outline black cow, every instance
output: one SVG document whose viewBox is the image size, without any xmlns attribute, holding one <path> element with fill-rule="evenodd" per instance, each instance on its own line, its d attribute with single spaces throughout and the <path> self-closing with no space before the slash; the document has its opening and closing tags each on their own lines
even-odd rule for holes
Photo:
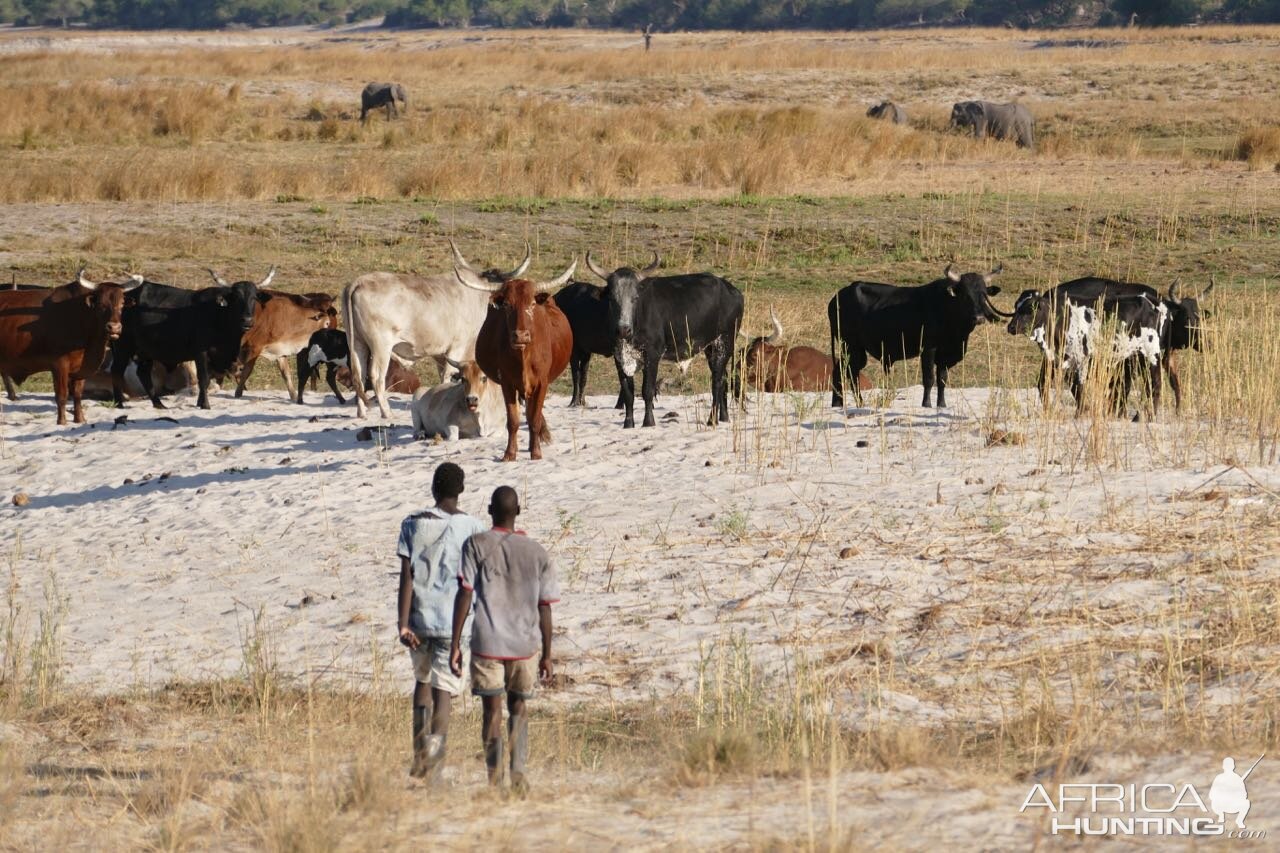
<svg viewBox="0 0 1280 853">
<path fill-rule="evenodd" d="M 936 367 L 938 407 L 944 407 L 948 370 L 963 359 L 970 333 L 982 322 L 996 322 L 1000 316 L 1011 316 L 994 308 L 989 298 L 1001 291 L 989 281 L 1003 269 L 999 267 L 987 274 L 974 273 L 958 274 L 948 264 L 943 277 L 925 285 L 911 287 L 856 281 L 841 289 L 829 302 L 828 313 L 834 369 L 832 379 L 832 407 L 844 408 L 844 385 L 847 380 L 860 400 L 857 381 L 870 356 L 880 361 L 887 372 L 895 362 L 920 357 L 924 407 L 930 407 Z"/>
<path fill-rule="evenodd" d="M 1108 383 L 1109 406 L 1116 415 L 1122 414 L 1135 378 L 1143 380 L 1151 395 L 1151 412 L 1158 412 L 1161 393 L 1162 340 L 1168 337 L 1168 310 L 1160 301 L 1145 294 L 1105 295 L 1093 301 L 1071 299 L 1067 292 L 1055 290 L 1045 294 L 1025 292 L 1020 296 L 1010 325 L 1028 332 L 1045 356 L 1042 375 L 1051 368 L 1062 371 L 1077 402 L 1077 412 L 1083 411 L 1086 382 L 1098 359 L 1111 363 L 1112 369 L 1103 379 Z"/>
<path fill-rule="evenodd" d="M 198 407 L 210 409 L 207 392 L 211 370 L 220 374 L 233 370 L 243 335 L 251 326 L 260 297 L 257 284 L 247 281 L 193 291 L 147 281 L 128 296 L 123 316 L 124 332 L 112 345 L 112 380 L 115 405 L 123 408 L 125 400 L 124 373 L 131 360 L 137 357 L 139 379 L 155 408 L 166 408 L 151 385 L 152 361 L 159 361 L 171 370 L 182 361 L 195 361 L 199 388 Z"/>
<path fill-rule="evenodd" d="M 587 255 L 588 268 L 606 282 L 603 296 L 608 305 L 608 329 L 617 336 L 613 357 L 621 375 L 626 376 L 622 391 L 625 412 L 624 428 L 634 428 L 634 372 L 643 367 L 642 389 L 645 405 L 644 427 L 655 426 L 654 408 L 659 360 L 685 362 L 700 352 L 705 354 L 712 375 L 710 425 L 728 421 L 728 366 L 732 360 L 736 337 L 742 320 L 744 303 L 742 293 L 728 281 L 708 273 L 649 277 L 661 264 L 656 252 L 652 264 L 641 270 L 623 266 L 607 274 Z"/>
<path fill-rule="evenodd" d="M 1098 277 L 1084 277 L 1059 284 L 1042 295 L 1052 300 L 1066 299 L 1079 304 L 1094 304 L 1100 299 L 1142 296 L 1155 303 L 1163 305 L 1168 315 L 1161 329 L 1162 371 L 1167 377 L 1175 399 L 1175 410 L 1181 410 L 1181 387 L 1175 356 L 1177 351 L 1187 349 L 1202 350 L 1201 323 L 1210 313 L 1201 309 L 1198 302 L 1209 295 L 1216 283 L 1212 278 L 1208 287 L 1198 295 L 1182 297 L 1178 280 L 1173 283 L 1165 296 L 1161 297 L 1156 289 L 1144 284 L 1124 282 Z M 1028 312 L 1042 294 L 1034 290 L 1026 290 L 1018 297 L 1013 318 L 1006 328 L 1011 335 L 1031 332 Z M 1042 364 L 1037 386 L 1043 399 L 1047 380 L 1047 364 Z"/>
<path fill-rule="evenodd" d="M 315 369 L 322 363 L 326 366 L 326 381 L 340 404 L 345 404 L 346 400 L 339 389 L 336 380 L 337 369 L 341 367 L 349 367 L 349 352 L 346 331 L 334 329 L 321 329 L 312 334 L 305 349 L 297 353 L 297 365 L 298 385 L 296 402 L 302 405 L 305 385 Z"/>
<path fill-rule="evenodd" d="M 570 365 L 573 387 L 570 406 L 586 406 L 584 397 L 591 355 L 613 356 L 617 337 L 609 322 L 609 306 L 601 288 L 586 282 L 571 282 L 554 295 L 555 302 L 569 322 L 573 337 Z M 629 378 L 619 370 L 618 374 L 620 389 L 615 409 L 623 409 L 625 405 L 624 392 Z"/>
</svg>

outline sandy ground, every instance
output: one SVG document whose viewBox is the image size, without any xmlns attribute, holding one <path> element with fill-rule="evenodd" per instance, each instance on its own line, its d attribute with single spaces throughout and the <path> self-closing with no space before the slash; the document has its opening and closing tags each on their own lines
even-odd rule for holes
<svg viewBox="0 0 1280 853">
<path fill-rule="evenodd" d="M 775 396 L 759 400 L 731 427 L 704 429 L 705 397 L 660 397 L 657 428 L 623 431 L 607 396 L 591 397 L 589 409 L 570 412 L 562 396 L 548 403 L 554 439 L 543 462 L 501 463 L 502 437 L 452 444 L 411 441 L 406 397 L 395 400 L 395 420 L 369 442 L 357 441 L 358 422 L 330 397 L 297 407 L 275 392 L 215 396 L 209 413 L 180 398 L 167 413 L 132 403 L 124 414 L 93 403 L 86 426 L 55 428 L 48 395 L 28 394 L 2 409 L 0 540 L 28 612 L 36 612 L 51 581 L 66 599 L 66 676 L 94 692 L 238 674 L 243 642 L 260 611 L 286 672 L 399 691 L 409 671 L 394 640 L 395 545 L 399 519 L 426 505 L 433 465 L 450 458 L 468 471 L 466 507 L 479 512 L 495 485 L 514 484 L 524 500 L 523 526 L 555 553 L 564 588 L 555 641 L 565 683 L 548 700 L 563 703 L 660 698 L 694 691 L 728 646 L 739 649 L 767 681 L 786 682 L 800 659 L 835 675 L 837 714 L 849 726 L 1000 721 L 1017 686 L 1001 676 L 1035 657 L 1092 638 L 1141 649 L 1144 629 L 1165 624 L 1170 601 L 1222 595 L 1223 574 L 1196 566 L 1227 550 L 1247 577 L 1274 576 L 1279 562 L 1275 535 L 1235 542 L 1259 512 L 1275 514 L 1280 467 L 1231 470 L 1180 446 L 1172 417 L 1152 427 L 1116 423 L 1108 460 L 1094 465 L 1069 440 L 1078 423 L 1027 434 L 1023 445 L 986 447 L 984 420 L 1025 407 L 1028 394 L 953 388 L 948 411 L 920 409 L 918 387 L 900 390 L 886 408 L 834 412 L 819 398 Z M 885 818 L 926 826 L 945 810 L 987 849 L 1007 848 L 1030 831 L 1011 812 L 1027 786 L 1002 779 L 973 791 L 921 770 L 889 774 L 848 774 L 818 783 L 877 804 L 848 814 L 853 825 Z M 799 780 L 773 781 L 777 796 L 757 798 L 729 784 L 712 793 L 722 840 L 737 838 L 737 817 L 756 835 L 773 824 L 788 837 L 803 830 L 802 814 L 789 806 L 769 820 L 764 803 L 787 803 L 800 793 Z M 698 845 L 699 794 L 673 792 L 644 802 L 690 816 L 660 830 L 642 814 L 612 822 L 610 839 Z M 1273 675 L 1227 673 L 1217 683 L 1187 687 L 1187 701 L 1231 711 L 1276 698 Z M 1257 813 L 1280 814 L 1280 775 L 1256 780 Z M 1095 758 L 1091 767 L 1149 776 L 1152 760 L 1112 755 Z M 1214 770 L 1219 757 L 1195 754 L 1176 770 L 1194 781 Z M 868 658 L 894 660 L 902 674 L 867 681 Z M 1068 705 L 1070 673 L 1053 673 Z M 1194 515 L 1195 536 L 1169 532 Z M 1214 503 L 1205 517 L 1204 484 L 1211 479 Z M 572 797 L 555 806 L 572 826 Z M 8 501 L 19 490 L 30 498 L 21 509 Z"/>
</svg>

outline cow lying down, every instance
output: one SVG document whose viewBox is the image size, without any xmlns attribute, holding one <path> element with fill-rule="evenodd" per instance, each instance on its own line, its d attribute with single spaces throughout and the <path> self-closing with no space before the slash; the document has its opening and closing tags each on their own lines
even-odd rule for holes
<svg viewBox="0 0 1280 853">
<path fill-rule="evenodd" d="M 415 438 L 443 438 L 452 441 L 462 438 L 476 438 L 489 436 L 506 424 L 505 405 L 500 384 L 490 381 L 474 361 L 461 363 L 448 359 L 448 365 L 456 371 L 451 380 L 415 393 L 411 411 Z"/>
<path fill-rule="evenodd" d="M 338 388 L 338 382 L 352 390 L 347 334 L 343 331 L 334 329 L 321 329 L 312 334 L 305 349 L 301 350 L 297 356 L 298 385 L 296 403 L 303 404 L 304 386 L 322 364 L 326 367 L 326 381 L 340 404 L 345 404 L 346 399 Z M 412 394 L 420 388 L 421 382 L 415 373 L 405 364 L 400 362 L 393 354 L 387 375 L 387 388 L 388 392 Z M 366 391 L 370 388 L 370 383 L 366 380 Z"/>
<path fill-rule="evenodd" d="M 152 388 L 162 397 L 179 394 L 195 397 L 198 393 L 198 383 L 196 365 L 191 361 L 182 362 L 171 368 L 155 360 L 152 364 Z M 97 400 L 111 400 L 113 396 L 111 372 L 112 356 L 108 353 L 102 367 L 85 381 L 84 397 Z M 128 399 L 148 399 L 148 394 L 138 375 L 138 365 L 136 360 L 131 360 L 124 373 L 125 395 Z M 208 390 L 215 393 L 220 390 L 219 384 L 211 378 Z"/>
</svg>

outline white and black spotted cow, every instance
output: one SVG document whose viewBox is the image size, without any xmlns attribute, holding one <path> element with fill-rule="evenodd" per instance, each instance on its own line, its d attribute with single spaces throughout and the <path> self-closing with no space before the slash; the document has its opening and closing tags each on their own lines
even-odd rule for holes
<svg viewBox="0 0 1280 853">
<path fill-rule="evenodd" d="M 1110 384 L 1110 402 L 1117 415 L 1121 413 L 1134 379 L 1141 381 L 1150 389 L 1152 413 L 1158 412 L 1161 393 L 1164 344 L 1169 335 L 1170 310 L 1164 302 L 1144 295 L 1103 297 L 1091 302 L 1073 299 L 1060 292 L 1041 293 L 1026 290 L 1018 299 L 1008 330 L 1014 334 L 1026 333 L 1044 354 L 1046 368 L 1041 375 L 1041 395 L 1049 368 L 1061 373 L 1068 383 L 1080 411 L 1085 404 L 1083 390 L 1090 372 L 1099 360 L 1120 366 Z"/>
<path fill-rule="evenodd" d="M 302 404 L 305 385 L 312 374 L 323 363 L 326 367 L 326 381 L 340 404 L 345 404 L 346 401 L 339 389 L 336 380 L 336 373 L 339 368 L 349 367 L 349 351 L 346 331 L 329 328 L 315 331 L 311 336 L 306 347 L 297 353 L 297 368 L 298 382 L 296 403 Z"/>
</svg>

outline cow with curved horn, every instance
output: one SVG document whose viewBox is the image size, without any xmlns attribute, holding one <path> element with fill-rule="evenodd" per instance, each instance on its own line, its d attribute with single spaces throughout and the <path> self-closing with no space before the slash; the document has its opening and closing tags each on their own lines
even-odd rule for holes
<svg viewBox="0 0 1280 853">
<path fill-rule="evenodd" d="M 184 361 L 193 361 L 196 366 L 199 408 L 209 409 L 208 389 L 211 373 L 227 373 L 232 369 L 244 335 L 252 326 L 259 302 L 256 283 L 247 281 L 209 287 L 194 291 L 144 280 L 130 296 L 123 313 L 124 331 L 112 344 L 112 378 L 114 402 L 120 407 L 125 406 L 125 372 L 136 355 L 138 377 L 156 409 L 166 408 L 152 382 L 152 362 L 159 362 L 171 371 Z"/>
<path fill-rule="evenodd" d="M 907 287 L 856 280 L 842 289 L 829 301 L 828 310 L 834 371 L 832 379 L 832 406 L 844 407 L 844 384 L 846 380 L 858 381 L 869 357 L 878 359 L 886 372 L 898 361 L 920 357 L 924 407 L 929 407 L 936 374 L 938 407 L 945 407 L 945 393 L 948 371 L 962 360 L 970 334 L 980 324 L 997 321 L 1000 316 L 1013 316 L 995 308 L 990 298 L 1001 291 L 990 281 L 1003 270 L 1002 264 L 988 273 L 959 273 L 948 263 L 942 278 L 921 286 Z"/>
<path fill-rule="evenodd" d="M 434 359 L 443 379 L 449 359 L 460 362 L 474 360 L 476 338 L 489 310 L 489 298 L 478 291 L 458 286 L 455 272 L 429 276 L 392 273 L 365 273 L 344 288 L 340 298 L 348 339 L 352 378 L 357 400 L 357 417 L 365 417 L 369 405 L 364 383 L 369 377 L 383 419 L 392 417 L 387 399 L 386 376 L 391 359 L 407 364 L 427 356 Z M 525 273 L 531 261 L 531 249 L 526 241 L 524 259 L 510 271 L 492 269 L 476 272 L 450 239 L 449 244 L 455 267 L 489 284 L 500 285 Z"/>
<path fill-rule="evenodd" d="M 544 413 L 544 401 L 551 384 L 568 366 L 572 348 L 572 333 L 568 321 L 549 294 L 570 280 L 576 267 L 576 259 L 562 275 L 550 281 L 537 283 L 521 278 L 513 278 L 501 283 L 489 281 L 469 268 L 457 265 L 454 270 L 455 280 L 469 291 L 484 294 L 487 299 L 487 313 L 475 342 L 475 361 L 486 375 L 500 384 L 506 409 L 508 442 L 502 461 L 515 461 L 518 451 L 519 401 L 525 401 L 531 459 L 542 459 L 541 442 L 551 440 Z"/>
<path fill-rule="evenodd" d="M 830 356 L 812 347 L 804 346 L 787 347 L 783 345 L 784 330 L 772 306 L 769 308 L 772 332 L 766 337 L 749 338 L 744 332 L 739 335 L 748 341 L 743 364 L 743 378 L 747 389 L 772 393 L 786 391 L 830 391 L 833 366 Z"/>
<path fill-rule="evenodd" d="M 1022 291 L 1016 302 L 1014 314 L 1007 327 L 1010 334 L 1032 334 L 1035 314 L 1042 298 L 1050 303 L 1069 302 L 1079 305 L 1094 305 L 1100 301 L 1142 296 L 1163 308 L 1165 315 L 1160 325 L 1161 371 L 1167 378 L 1174 395 L 1176 411 L 1181 407 L 1181 383 L 1177 368 L 1177 352 L 1186 349 L 1200 351 L 1202 347 L 1201 323 L 1210 314 L 1200 308 L 1200 301 L 1209 296 L 1216 284 L 1216 279 L 1211 275 L 1209 286 L 1194 296 L 1182 296 L 1181 280 L 1173 281 L 1163 297 L 1154 287 L 1145 284 L 1125 282 L 1099 277 L 1085 277 L 1062 283 L 1042 293 L 1035 290 Z M 1037 384 L 1044 400 L 1049 372 L 1046 360 L 1041 367 Z"/>
<path fill-rule="evenodd" d="M 265 356 L 275 362 L 291 400 L 298 395 L 288 366 L 290 361 L 307 348 L 312 334 L 317 331 L 336 328 L 339 322 L 333 296 L 320 292 L 294 294 L 268 288 L 276 273 L 274 265 L 265 279 L 257 285 L 258 308 L 255 313 L 253 325 L 243 337 L 237 357 L 239 372 L 235 396 L 241 398 L 258 359 Z M 214 281 L 225 287 L 229 286 L 214 270 L 208 270 Z"/>
<path fill-rule="evenodd" d="M 0 373 L 20 383 L 33 373 L 49 370 L 53 378 L 58 425 L 66 424 L 65 405 L 71 395 L 75 423 L 85 423 L 82 401 L 84 382 L 103 362 L 108 346 L 122 334 L 125 294 L 142 286 L 135 277 L 130 284 L 98 283 L 88 280 L 82 268 L 74 282 L 54 288 L 7 289 L 0 293 Z"/>
<path fill-rule="evenodd" d="M 604 281 L 604 297 L 608 305 L 610 331 L 615 334 L 614 362 L 626 379 L 623 389 L 625 414 L 623 428 L 634 428 L 634 376 L 637 369 L 642 369 L 642 390 L 645 406 L 644 427 L 655 426 L 654 406 L 659 361 L 687 362 L 699 353 L 705 354 L 712 376 L 709 425 L 728 421 L 728 372 L 743 314 L 743 296 L 729 281 L 708 273 L 665 276 L 654 276 L 662 259 L 655 250 L 652 262 L 642 270 L 623 265 L 609 273 L 597 265 L 589 252 L 586 261 L 590 270 Z"/>
</svg>

